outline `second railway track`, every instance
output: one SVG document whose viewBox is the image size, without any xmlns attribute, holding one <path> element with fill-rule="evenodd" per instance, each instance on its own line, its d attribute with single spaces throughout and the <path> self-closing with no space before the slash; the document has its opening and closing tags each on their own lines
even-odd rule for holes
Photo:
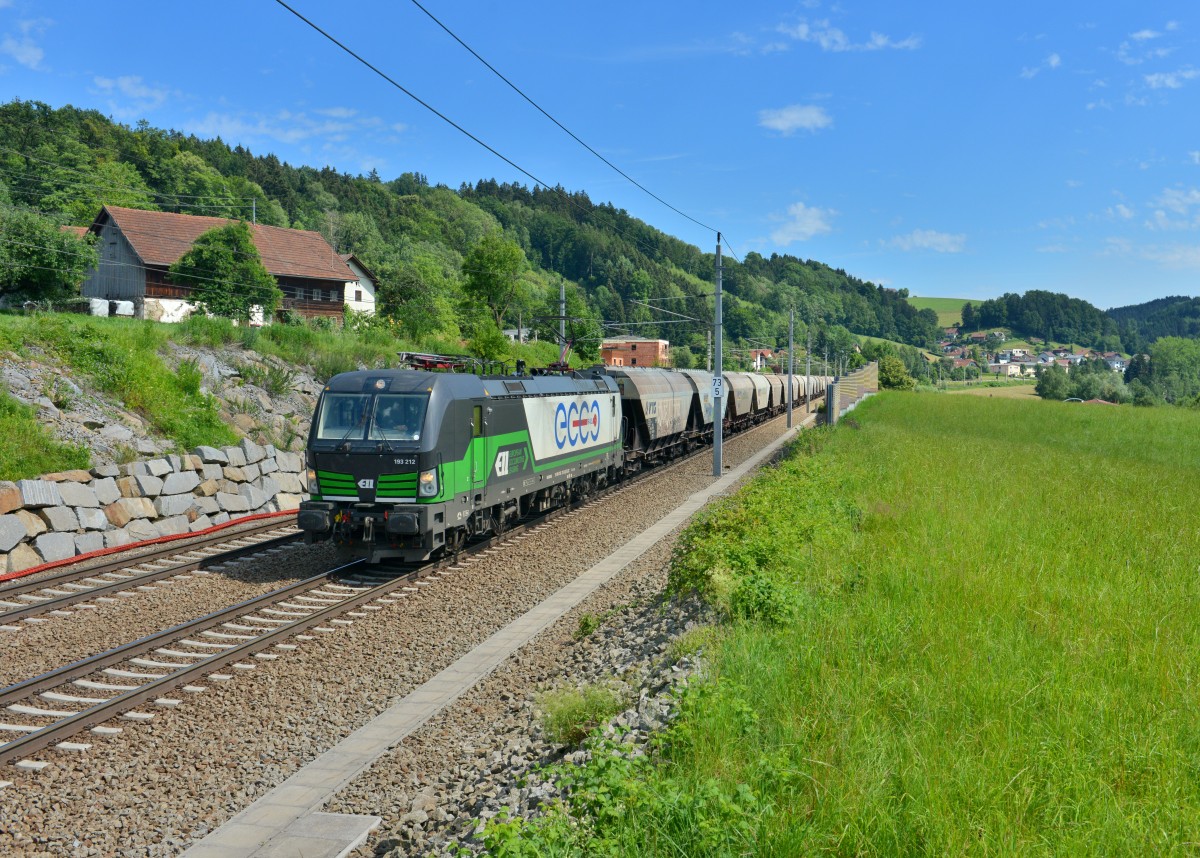
<svg viewBox="0 0 1200 858">
<path fill-rule="evenodd" d="M 189 572 L 201 571 L 276 547 L 298 541 L 301 537 L 292 520 L 282 523 L 277 520 L 233 533 L 218 533 L 181 545 L 167 544 L 132 558 L 127 557 L 95 565 L 73 565 L 53 574 L 0 587 L 0 633 L 21 631 L 23 622 L 90 603 Z"/>
</svg>

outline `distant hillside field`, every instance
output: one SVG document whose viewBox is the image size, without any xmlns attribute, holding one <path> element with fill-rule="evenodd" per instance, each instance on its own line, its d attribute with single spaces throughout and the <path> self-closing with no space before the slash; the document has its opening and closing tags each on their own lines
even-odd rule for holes
<svg viewBox="0 0 1200 858">
<path fill-rule="evenodd" d="M 913 297 L 909 296 L 908 301 L 916 309 L 933 309 L 938 315 L 938 324 L 943 327 L 951 326 L 961 321 L 961 313 L 963 305 L 969 302 L 976 306 L 983 302 L 971 299 L 931 297 Z"/>
</svg>

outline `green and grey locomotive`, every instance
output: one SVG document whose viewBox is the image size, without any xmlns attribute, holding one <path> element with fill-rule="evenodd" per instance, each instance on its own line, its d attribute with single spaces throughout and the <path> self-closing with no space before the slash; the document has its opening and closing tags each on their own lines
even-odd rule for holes
<svg viewBox="0 0 1200 858">
<path fill-rule="evenodd" d="M 623 467 L 621 400 L 615 380 L 599 371 L 553 375 L 484 376 L 411 370 L 380 370 L 343 373 L 329 380 L 314 412 L 306 451 L 310 498 L 299 506 L 298 523 L 309 542 L 332 540 L 348 555 L 375 563 L 389 558 L 414 563 L 457 548 L 474 535 L 500 532 L 530 512 L 546 510 L 616 480 Z"/>
</svg>

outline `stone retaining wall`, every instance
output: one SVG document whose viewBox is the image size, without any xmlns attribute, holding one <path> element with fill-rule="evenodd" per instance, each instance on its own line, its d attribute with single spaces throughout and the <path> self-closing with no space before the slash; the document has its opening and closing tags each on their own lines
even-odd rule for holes
<svg viewBox="0 0 1200 858">
<path fill-rule="evenodd" d="M 144 461 L 46 475 L 36 480 L 0 481 L 0 575 L 94 551 L 160 537 L 199 531 L 246 515 L 296 509 L 306 494 L 303 453 L 282 451 L 244 439 L 238 445 L 221 448 L 198 447 L 186 455 L 169 455 Z"/>
</svg>

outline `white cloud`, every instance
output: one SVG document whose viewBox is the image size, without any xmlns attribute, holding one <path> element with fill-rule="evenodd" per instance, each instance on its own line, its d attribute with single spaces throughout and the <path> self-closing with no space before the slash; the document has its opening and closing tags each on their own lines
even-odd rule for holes
<svg viewBox="0 0 1200 858">
<path fill-rule="evenodd" d="M 1147 259 L 1156 262 L 1168 268 L 1200 271 L 1200 245 L 1185 245 L 1169 245 L 1148 247 L 1143 249 L 1142 256 Z"/>
<path fill-rule="evenodd" d="M 887 244 L 904 251 L 925 250 L 930 250 L 941 253 L 959 253 L 965 249 L 966 236 L 962 234 L 951 234 L 930 230 L 923 230 L 917 229 L 906 235 L 893 237 Z"/>
<path fill-rule="evenodd" d="M 832 230 L 830 219 L 837 214 L 834 210 L 808 206 L 803 203 L 795 203 L 788 207 L 789 220 L 771 233 L 771 240 L 782 246 L 787 246 L 794 242 L 807 240 L 817 235 L 828 233 Z"/>
<path fill-rule="evenodd" d="M 1051 53 L 1040 65 L 1032 67 L 1027 67 L 1022 69 L 1020 76 L 1025 79 L 1031 79 L 1037 76 L 1041 71 L 1056 69 L 1060 67 L 1062 62 L 1061 57 L 1058 53 Z"/>
<path fill-rule="evenodd" d="M 796 24 L 779 24 L 777 31 L 797 41 L 818 45 L 822 50 L 833 52 L 860 51 L 870 51 L 888 49 L 913 50 L 920 47 L 921 41 L 918 36 L 910 36 L 902 40 L 895 40 L 886 34 L 871 32 L 867 41 L 855 43 L 840 29 L 831 25 L 828 19 L 815 20 L 811 23 L 806 19 L 801 18 Z"/>
<path fill-rule="evenodd" d="M 1133 210 L 1123 204 L 1117 204 L 1117 205 L 1108 209 L 1109 216 L 1112 217 L 1126 220 L 1131 219 L 1134 215 Z"/>
<path fill-rule="evenodd" d="M 1154 203 L 1160 207 L 1181 215 L 1187 215 L 1194 206 L 1200 206 L 1200 189 L 1194 188 L 1185 189 L 1177 188 L 1166 188 Z"/>
<path fill-rule="evenodd" d="M 143 118 L 146 113 L 160 107 L 172 93 L 168 88 L 151 86 L 145 83 L 140 76 L 131 75 L 114 78 L 100 77 L 93 78 L 93 84 L 98 92 L 109 98 L 109 108 L 117 118 Z"/>
<path fill-rule="evenodd" d="M 764 109 L 759 112 L 759 125 L 777 131 L 787 137 L 799 129 L 811 131 L 819 130 L 832 125 L 832 119 L 822 107 L 811 105 L 792 105 L 779 109 Z"/>
<path fill-rule="evenodd" d="M 331 108 L 317 109 L 313 111 L 317 114 L 334 118 L 348 119 L 356 115 L 358 110 L 347 107 L 329 107 Z"/>
<path fill-rule="evenodd" d="M 1190 158 L 1192 163 L 1196 165 L 1200 165 L 1200 150 L 1194 150 L 1187 153 Z"/>
<path fill-rule="evenodd" d="M 1184 82 L 1200 77 L 1200 69 L 1188 67 L 1175 72 L 1148 74 L 1144 76 L 1144 80 L 1151 89 L 1178 89 L 1182 87 Z"/>
<path fill-rule="evenodd" d="M 34 39 L 40 36 L 55 22 L 45 18 L 18 21 L 17 28 L 20 33 L 19 38 L 7 33 L 0 42 L 0 53 L 9 56 L 19 64 L 33 70 L 38 70 L 44 57 L 44 52 Z"/>
<path fill-rule="evenodd" d="M 1144 29 L 1130 35 L 1130 38 L 1136 41 L 1144 41 L 1160 37 L 1162 34 L 1156 31 L 1148 29 Z"/>
</svg>

